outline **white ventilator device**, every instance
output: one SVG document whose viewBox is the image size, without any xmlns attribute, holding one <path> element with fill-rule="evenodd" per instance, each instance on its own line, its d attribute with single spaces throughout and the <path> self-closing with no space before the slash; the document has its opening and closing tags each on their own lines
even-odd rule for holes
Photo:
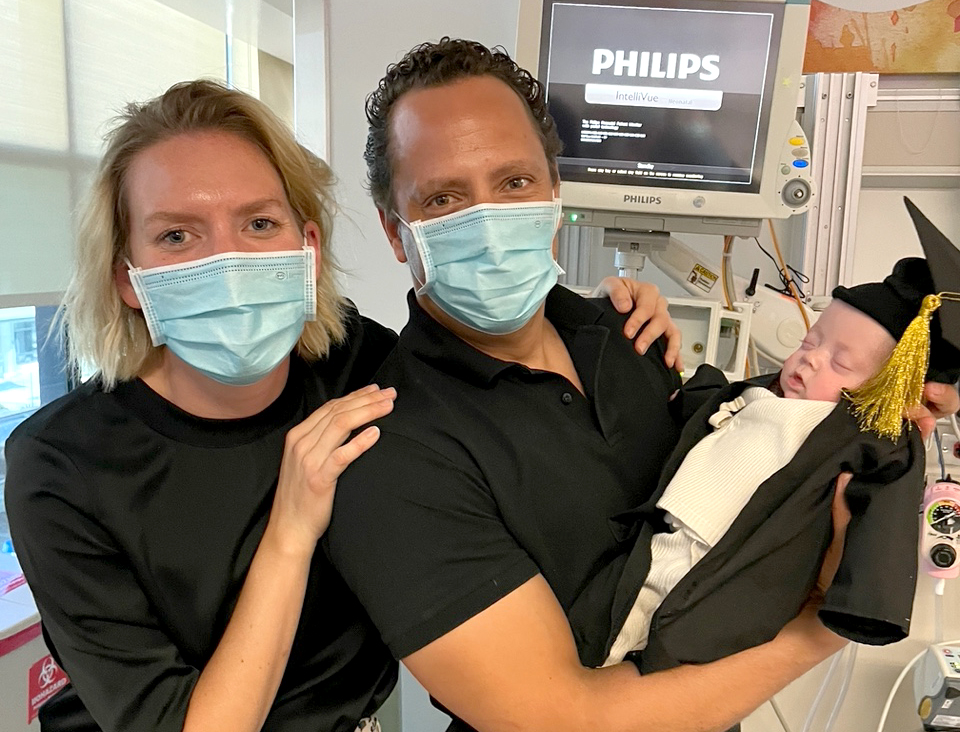
<svg viewBox="0 0 960 732">
<path fill-rule="evenodd" d="M 730 358 L 731 367 L 722 369 L 731 380 L 742 379 L 749 337 L 759 354 L 769 361 L 780 364 L 798 348 L 806 332 L 798 301 L 734 275 L 730 284 L 733 292 L 745 294 L 734 302 L 734 311 L 722 309 L 718 300 L 721 289 L 721 270 L 719 265 L 669 234 L 653 232 L 617 232 L 606 230 L 603 245 L 616 248 L 615 264 L 621 276 L 636 278 L 648 260 L 688 292 L 692 298 L 669 298 L 671 315 L 684 334 L 683 357 L 685 366 L 691 374 L 701 363 L 719 364 L 716 358 L 723 349 Z M 809 321 L 814 322 L 819 314 L 804 305 Z M 724 350 L 720 344 L 730 338 L 730 345 Z"/>
<path fill-rule="evenodd" d="M 922 720 L 924 730 L 937 731 L 960 730 L 960 645 L 945 643 L 929 647 L 921 660 L 914 677 L 914 688 L 918 712 Z"/>
</svg>

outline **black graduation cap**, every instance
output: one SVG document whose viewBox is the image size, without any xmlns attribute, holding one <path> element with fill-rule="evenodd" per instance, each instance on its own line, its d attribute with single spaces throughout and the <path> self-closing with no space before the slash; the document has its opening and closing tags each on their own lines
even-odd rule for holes
<svg viewBox="0 0 960 732">
<path fill-rule="evenodd" d="M 960 294 L 960 250 L 930 222 L 911 200 L 904 196 L 904 202 L 913 221 L 923 248 L 934 287 L 932 292 Z M 939 314 L 940 337 L 953 351 L 955 369 L 960 362 L 960 303 L 956 300 L 944 299 Z"/>
<path fill-rule="evenodd" d="M 960 375 L 960 252 L 905 196 L 904 201 L 915 226 L 926 258 L 906 258 L 897 262 L 893 271 L 883 282 L 835 288 L 833 296 L 862 311 L 883 326 L 898 342 L 895 351 L 879 374 L 848 396 L 855 406 L 863 428 L 893 437 L 899 435 L 903 408 L 919 404 L 925 379 L 954 384 Z"/>
</svg>

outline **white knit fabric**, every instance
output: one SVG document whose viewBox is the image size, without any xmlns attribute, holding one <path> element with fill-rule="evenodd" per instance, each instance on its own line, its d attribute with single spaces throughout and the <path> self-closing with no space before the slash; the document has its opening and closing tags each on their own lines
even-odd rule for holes
<svg viewBox="0 0 960 732">
<path fill-rule="evenodd" d="M 627 652 L 645 648 L 652 616 L 670 591 L 683 577 L 723 536 L 759 486 L 788 463 L 812 431 L 836 406 L 831 402 L 779 398 L 766 389 L 749 387 L 737 399 L 723 404 L 708 421 L 716 429 L 692 448 L 657 503 L 666 513 L 672 531 L 653 535 L 650 571 L 629 615 L 613 645 L 604 667 L 621 662 Z"/>
</svg>

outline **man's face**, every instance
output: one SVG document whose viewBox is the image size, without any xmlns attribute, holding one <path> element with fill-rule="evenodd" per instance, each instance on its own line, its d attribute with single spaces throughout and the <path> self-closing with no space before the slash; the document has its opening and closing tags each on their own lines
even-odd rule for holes
<svg viewBox="0 0 960 732">
<path fill-rule="evenodd" d="M 466 78 L 443 86 L 408 92 L 397 101 L 392 113 L 390 132 L 393 194 L 396 213 L 408 222 L 439 217 L 482 203 L 514 203 L 552 200 L 556 193 L 543 147 L 525 103 L 503 82 L 491 76 Z M 405 261 L 397 223 L 380 212 L 384 226 L 399 262 Z"/>
<path fill-rule="evenodd" d="M 834 300 L 810 329 L 800 347 L 785 362 L 781 373 L 780 384 L 785 397 L 836 402 L 840 400 L 842 390 L 857 388 L 878 371 L 889 356 L 895 344 L 893 337 L 878 323 L 867 315 L 839 300 Z"/>
</svg>

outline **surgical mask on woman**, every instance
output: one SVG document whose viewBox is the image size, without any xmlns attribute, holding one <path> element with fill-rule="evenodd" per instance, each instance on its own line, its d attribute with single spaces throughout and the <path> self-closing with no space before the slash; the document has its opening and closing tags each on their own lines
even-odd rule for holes
<svg viewBox="0 0 960 732">
<path fill-rule="evenodd" d="M 407 259 L 419 284 L 415 293 L 428 295 L 435 304 L 452 318 L 478 331 L 497 335 L 515 332 L 528 322 L 539 308 L 562 272 L 553 257 L 553 240 L 560 222 L 561 202 L 556 199 L 551 202 L 504 204 L 481 204 L 444 216 L 424 221 L 402 222 L 400 234 Z"/>
<path fill-rule="evenodd" d="M 215 381 L 230 385 L 249 385 L 265 377 L 289 355 L 300 337 L 305 321 L 314 319 L 316 307 L 315 255 L 313 248 L 306 245 L 300 250 L 266 253 L 227 253 L 179 264 L 143 269 L 128 264 L 130 279 L 139 301 L 154 345 L 165 345 L 184 362 Z"/>
</svg>

